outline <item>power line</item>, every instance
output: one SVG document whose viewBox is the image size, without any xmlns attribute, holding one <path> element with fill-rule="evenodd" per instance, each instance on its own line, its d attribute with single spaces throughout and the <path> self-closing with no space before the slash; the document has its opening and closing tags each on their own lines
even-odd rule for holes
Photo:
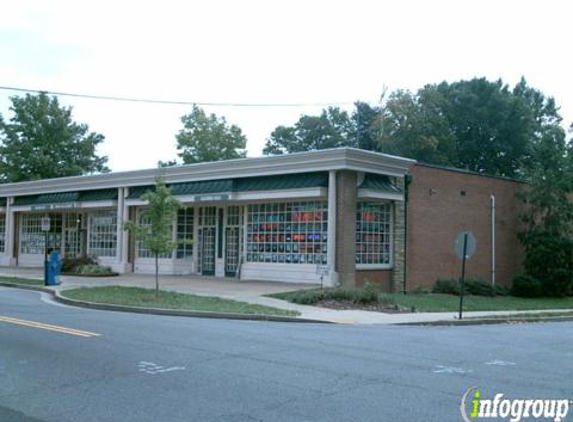
<svg viewBox="0 0 573 422">
<path fill-rule="evenodd" d="M 146 103 L 174 105 L 190 105 L 207 106 L 230 107 L 320 107 L 341 105 L 352 105 L 354 102 L 336 102 L 314 103 L 249 103 L 215 102 L 179 101 L 122 97 L 85 94 L 53 91 L 33 89 L 17 87 L 10 87 L 0 86 L 0 90 L 4 90 L 29 93 L 42 93 L 59 96 L 63 96 L 88 99 L 115 101 Z"/>
</svg>

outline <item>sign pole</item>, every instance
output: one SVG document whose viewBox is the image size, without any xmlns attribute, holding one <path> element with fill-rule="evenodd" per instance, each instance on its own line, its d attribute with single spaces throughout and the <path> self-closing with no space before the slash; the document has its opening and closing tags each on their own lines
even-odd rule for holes
<svg viewBox="0 0 573 422">
<path fill-rule="evenodd" d="M 47 286 L 48 284 L 48 244 L 47 246 L 48 240 L 48 234 L 45 230 L 44 235 L 44 285 Z"/>
<path fill-rule="evenodd" d="M 467 251 L 468 235 L 466 232 L 464 235 L 463 251 L 462 266 L 461 278 L 460 283 L 460 291 L 459 314 L 459 319 L 461 320 L 462 319 L 463 307 L 464 289 L 465 269 Z"/>
</svg>

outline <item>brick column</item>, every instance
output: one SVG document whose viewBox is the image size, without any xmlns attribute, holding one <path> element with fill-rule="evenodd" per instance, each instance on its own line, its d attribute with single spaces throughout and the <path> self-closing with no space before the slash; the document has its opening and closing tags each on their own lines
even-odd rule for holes
<svg viewBox="0 0 573 422">
<path fill-rule="evenodd" d="M 392 282 L 391 284 L 393 292 L 402 292 L 404 288 L 404 274 L 405 246 L 406 227 L 405 226 L 405 201 L 394 201 L 393 228 L 393 261 Z M 404 192 L 404 178 L 397 178 L 396 185 Z"/>
<path fill-rule="evenodd" d="M 338 280 L 341 285 L 348 287 L 354 287 L 356 284 L 355 278 L 356 234 L 356 212 L 357 190 L 357 176 L 356 172 L 348 171 L 338 171 L 337 176 L 336 209 L 336 271 L 338 274 Z"/>
</svg>

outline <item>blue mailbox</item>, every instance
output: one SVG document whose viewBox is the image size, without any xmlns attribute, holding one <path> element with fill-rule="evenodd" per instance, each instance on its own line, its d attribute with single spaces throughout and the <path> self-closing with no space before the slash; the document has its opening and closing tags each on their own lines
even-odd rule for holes
<svg viewBox="0 0 573 422">
<path fill-rule="evenodd" d="M 52 251 L 49 256 L 49 259 L 46 266 L 46 280 L 45 284 L 51 286 L 59 285 L 60 283 L 61 263 L 59 259 L 59 255 L 57 251 Z"/>
</svg>

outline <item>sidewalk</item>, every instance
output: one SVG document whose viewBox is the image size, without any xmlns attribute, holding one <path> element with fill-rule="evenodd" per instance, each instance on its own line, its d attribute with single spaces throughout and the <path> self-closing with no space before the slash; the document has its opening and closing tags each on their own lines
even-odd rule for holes
<svg viewBox="0 0 573 422">
<path fill-rule="evenodd" d="M 160 275 L 160 289 L 165 290 L 207 296 L 214 296 L 254 304 L 264 305 L 282 309 L 295 310 L 301 313 L 300 318 L 346 324 L 408 324 L 442 322 L 458 322 L 457 312 L 391 313 L 386 313 L 356 310 L 335 310 L 312 306 L 295 304 L 281 300 L 263 296 L 269 294 L 304 289 L 316 288 L 317 285 L 253 281 L 246 281 L 189 275 L 184 276 Z M 51 288 L 58 291 L 80 287 L 109 286 L 122 286 L 154 288 L 155 282 L 153 275 L 128 273 L 117 277 L 97 278 L 66 276 L 61 276 L 61 285 Z M 562 312 L 565 310 L 540 310 L 538 311 L 504 311 L 464 312 L 465 318 L 488 318 L 512 315 L 532 315 Z M 41 279 L 43 274 L 41 269 L 18 268 L 0 268 L 0 276 Z"/>
</svg>

